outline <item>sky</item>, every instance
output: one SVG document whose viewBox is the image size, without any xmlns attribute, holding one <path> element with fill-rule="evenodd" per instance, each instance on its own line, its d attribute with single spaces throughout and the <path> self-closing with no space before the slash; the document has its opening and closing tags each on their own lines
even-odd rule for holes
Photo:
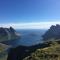
<svg viewBox="0 0 60 60">
<path fill-rule="evenodd" d="M 5 27 L 12 26 L 15 28 L 25 29 L 34 28 L 38 29 L 41 28 L 41 29 L 44 28 L 48 28 L 53 24 L 58 24 L 59 23 L 60 25 L 59 21 L 60 23 L 60 0 L 0 0 L 0 26 L 5 26 L 3 27 L 7 26 Z"/>
</svg>

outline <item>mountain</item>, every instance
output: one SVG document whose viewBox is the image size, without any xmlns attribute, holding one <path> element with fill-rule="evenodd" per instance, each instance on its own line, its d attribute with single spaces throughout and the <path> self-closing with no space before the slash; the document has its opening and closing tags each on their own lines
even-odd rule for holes
<svg viewBox="0 0 60 60">
<path fill-rule="evenodd" d="M 55 25 L 57 26 L 53 25 L 49 28 L 51 29 L 48 29 L 44 35 L 42 36 L 44 41 L 46 41 L 47 39 L 47 41 L 51 39 L 60 39 L 60 25 L 58 24 Z"/>
<path fill-rule="evenodd" d="M 35 51 L 28 56 L 21 60 L 60 60 L 60 44 L 57 42 L 52 42 L 49 47 L 41 48 L 35 50 L 37 51 Z"/>
<path fill-rule="evenodd" d="M 6 60 L 60 60 L 60 25 L 59 26 L 58 24 L 54 26 L 53 24 L 50 28 L 50 30 L 49 28 L 43 36 L 43 40 L 44 42 L 36 45 L 30 46 L 26 47 L 28 46 L 19 46 L 15 48 L 11 48 L 11 49 L 8 55 L 8 59 Z"/>
<path fill-rule="evenodd" d="M 17 39 L 19 36 L 19 35 L 12 27 L 8 28 L 6 28 L 0 27 L 0 42 L 4 41 Z"/>
</svg>

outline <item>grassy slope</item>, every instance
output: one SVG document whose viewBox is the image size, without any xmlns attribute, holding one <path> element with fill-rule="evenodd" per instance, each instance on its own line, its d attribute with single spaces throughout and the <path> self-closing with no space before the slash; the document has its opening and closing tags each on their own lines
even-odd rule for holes
<svg viewBox="0 0 60 60">
<path fill-rule="evenodd" d="M 5 50 L 8 49 L 10 46 L 0 43 L 0 60 L 7 60 L 7 53 L 9 53 Z"/>
<path fill-rule="evenodd" d="M 23 59 L 24 60 L 60 60 L 60 44 L 56 43 L 58 42 L 53 42 L 49 45 L 51 46 L 49 47 L 38 49 L 29 56 Z"/>
<path fill-rule="evenodd" d="M 0 60 L 7 60 L 7 55 L 6 55 L 2 57 L 1 56 Z"/>
</svg>

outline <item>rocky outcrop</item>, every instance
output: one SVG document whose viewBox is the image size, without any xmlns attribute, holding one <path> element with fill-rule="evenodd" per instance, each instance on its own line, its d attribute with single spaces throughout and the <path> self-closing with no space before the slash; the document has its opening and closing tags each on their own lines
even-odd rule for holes
<svg viewBox="0 0 60 60">
<path fill-rule="evenodd" d="M 10 40 L 17 39 L 19 37 L 17 32 L 11 27 L 10 28 L 6 28 L 0 27 L 0 42 Z"/>
<path fill-rule="evenodd" d="M 57 26 L 53 25 L 49 28 L 51 29 L 48 29 L 46 33 L 42 36 L 43 38 L 43 40 L 49 40 L 54 38 L 55 39 L 60 39 L 60 25 L 58 24 L 55 25 Z"/>
</svg>

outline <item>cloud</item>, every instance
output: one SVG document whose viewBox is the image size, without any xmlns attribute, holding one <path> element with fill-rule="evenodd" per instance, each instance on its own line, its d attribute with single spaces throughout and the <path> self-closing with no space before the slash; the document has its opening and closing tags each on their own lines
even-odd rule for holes
<svg viewBox="0 0 60 60">
<path fill-rule="evenodd" d="M 30 23 L 10 23 L 6 24 L 8 23 L 2 24 L 0 24 L 0 27 L 10 27 L 11 26 L 16 29 L 50 29 L 48 28 L 52 25 L 60 24 L 60 22 L 32 22 Z"/>
</svg>

